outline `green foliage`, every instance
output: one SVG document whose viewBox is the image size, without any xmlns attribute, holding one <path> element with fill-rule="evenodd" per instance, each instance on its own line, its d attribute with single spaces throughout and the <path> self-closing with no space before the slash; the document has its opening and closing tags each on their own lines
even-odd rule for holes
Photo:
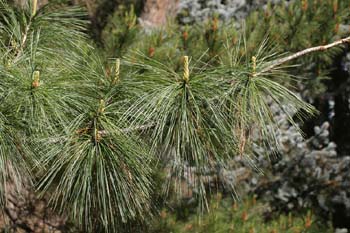
<svg viewBox="0 0 350 233">
<path fill-rule="evenodd" d="M 183 176 L 192 177 L 201 209 L 208 209 L 207 190 L 203 181 L 207 169 L 223 166 L 238 154 L 249 156 L 249 146 L 253 143 L 261 143 L 267 146 L 277 146 L 276 130 L 271 104 L 287 113 L 290 123 L 295 125 L 295 117 L 303 118 L 315 112 L 314 108 L 303 101 L 293 91 L 294 77 L 282 71 L 283 66 L 265 70 L 280 57 L 279 50 L 265 41 L 258 46 L 252 46 L 251 37 L 241 36 L 231 24 L 226 25 L 214 18 L 202 25 L 182 27 L 172 24 L 165 29 L 147 34 L 139 30 L 133 8 L 119 9 L 105 30 L 105 55 L 123 57 L 122 62 L 118 59 L 104 60 L 89 42 L 85 34 L 85 14 L 78 8 L 63 8 L 47 5 L 36 11 L 31 1 L 21 9 L 0 0 L 0 34 L 1 42 L 0 97 L 2 102 L 0 120 L 0 204 L 5 205 L 8 181 L 13 181 L 18 188 L 32 177 L 39 192 L 51 195 L 51 203 L 57 210 L 68 213 L 81 229 L 90 232 L 115 232 L 125 225 L 145 220 L 151 214 L 155 185 L 153 181 L 159 168 L 168 172 L 167 188 L 174 181 L 179 184 Z M 250 139 L 253 133 L 259 135 L 254 142 Z M 175 184 L 175 189 L 180 192 L 180 186 Z"/>
<path fill-rule="evenodd" d="M 191 213 L 186 216 L 180 217 L 175 210 L 162 209 L 157 220 L 153 222 L 150 232 L 164 233 L 169 232 L 194 232 L 198 233 L 203 232 L 208 232 L 217 233 L 221 232 L 244 233 L 278 233 L 276 232 L 293 233 L 302 232 L 306 233 L 333 232 L 324 224 L 320 223 L 310 211 L 296 215 L 290 212 L 286 215 L 273 216 L 272 219 L 266 220 L 264 216 L 267 206 L 253 198 L 238 202 L 234 202 L 229 198 L 222 199 L 220 195 L 212 199 L 210 205 L 209 212 L 201 216 Z M 179 211 L 186 212 L 185 206 Z"/>
<path fill-rule="evenodd" d="M 126 113 L 127 117 L 133 117 L 132 125 L 143 125 L 150 122 L 154 125 L 149 131 L 151 138 L 152 148 L 155 154 L 159 154 L 161 161 L 169 161 L 170 172 L 179 178 L 186 172 L 184 165 L 196 166 L 197 174 L 202 174 L 205 167 L 216 161 L 224 161 L 229 151 L 225 151 L 225 146 L 231 149 L 235 147 L 234 135 L 230 131 L 229 125 L 225 121 L 226 117 L 223 112 L 219 110 L 214 99 L 219 95 L 222 90 L 218 87 L 223 83 L 214 78 L 211 79 L 204 73 L 199 70 L 198 73 L 191 73 L 188 79 L 180 74 L 166 68 L 166 66 L 151 59 L 147 59 L 145 64 L 135 63 L 131 63 L 132 66 L 138 65 L 145 70 L 141 75 L 135 77 L 133 83 L 147 92 L 136 100 Z M 201 179 L 199 178 L 195 180 L 200 188 L 200 196 L 204 196 L 205 192 Z M 194 71 L 196 67 L 190 67 L 189 70 Z"/>
<path fill-rule="evenodd" d="M 141 219 L 147 213 L 151 186 L 149 163 L 151 159 L 146 146 L 131 132 L 124 132 L 125 124 L 118 120 L 119 102 L 124 93 L 118 82 L 110 81 L 116 76 L 108 77 L 100 59 L 86 39 L 85 30 L 86 22 L 81 19 L 85 14 L 78 8 L 57 8 L 47 5 L 37 11 L 33 10 L 31 2 L 22 8 L 12 6 L 0 1 L 1 15 L 0 36 L 3 42 L 0 50 L 3 63 L 0 71 L 1 81 L 1 148 L 0 152 L 1 180 L 0 186 L 1 204 L 5 204 L 8 182 L 13 182 L 15 187 L 28 184 L 29 172 L 33 170 L 39 192 L 52 192 L 51 199 L 53 206 L 61 211 L 65 211 L 84 229 L 88 231 L 102 230 L 114 232 L 120 223 L 136 218 Z"/>
<path fill-rule="evenodd" d="M 322 1 L 307 0 L 303 1 L 294 1 L 290 3 L 283 2 L 275 5 L 269 4 L 267 8 L 253 11 L 241 26 L 234 22 L 222 22 L 215 16 L 200 24 L 188 25 L 179 25 L 173 22 L 166 26 L 164 30 L 156 30 L 144 32 L 140 30 L 128 30 L 128 22 L 130 17 L 126 10 L 121 13 L 116 12 L 117 17 L 112 20 L 105 29 L 104 39 L 104 45 L 110 55 L 120 57 L 133 54 L 133 51 L 140 51 L 152 58 L 173 67 L 176 71 L 182 66 L 179 57 L 186 55 L 196 60 L 200 59 L 204 63 L 218 65 L 217 59 L 225 53 L 227 48 L 240 46 L 240 54 L 248 53 L 251 57 L 253 52 L 259 48 L 260 43 L 268 37 L 275 47 L 275 51 L 281 54 L 287 52 L 296 52 L 301 49 L 323 44 L 327 44 L 348 34 L 349 30 L 343 26 L 348 24 L 349 12 L 349 4 L 345 1 L 334 0 L 330 1 Z M 343 51 L 341 46 L 325 51 L 300 58 L 290 63 L 292 65 L 308 64 L 304 66 L 295 66 L 289 72 L 299 78 L 293 81 L 293 86 L 303 81 L 303 89 L 313 96 L 322 93 L 324 88 L 322 81 L 328 78 L 329 69 L 332 64 L 333 59 Z M 117 32 L 122 35 L 121 40 L 127 42 L 123 48 L 116 51 L 112 49 L 115 40 L 120 40 L 112 32 Z M 242 29 L 246 42 L 239 44 Z M 126 17 L 117 18 L 125 13 Z"/>
<path fill-rule="evenodd" d="M 247 56 L 241 56 L 233 51 L 218 57 L 218 66 L 209 65 L 200 60 L 188 62 L 184 59 L 184 67 L 179 71 L 174 70 L 166 64 L 143 55 L 138 59 L 137 54 L 129 59 L 129 66 L 141 69 L 143 73 L 135 74 L 131 82 L 145 93 L 135 98 L 131 107 L 126 111 L 125 116 L 135 126 L 151 124 L 146 132 L 150 137 L 153 154 L 157 154 L 164 165 L 175 179 L 175 183 L 180 183 L 181 177 L 187 175 L 193 178 L 200 199 L 203 198 L 201 205 L 205 210 L 206 204 L 206 192 L 203 177 L 208 169 L 220 166 L 224 167 L 227 161 L 237 154 L 244 155 L 253 141 L 249 141 L 253 133 L 261 135 L 256 143 L 261 142 L 267 146 L 277 146 L 276 133 L 273 127 L 275 124 L 270 104 L 274 103 L 287 114 L 290 123 L 296 125 L 293 118 L 298 110 L 311 115 L 314 111 L 313 107 L 305 103 L 289 89 L 281 85 L 278 79 L 290 78 L 279 69 L 264 71 L 265 67 L 272 62 L 276 55 L 266 55 L 269 51 L 263 43 L 256 53 L 253 64 Z M 228 59 L 232 63 L 226 64 L 221 62 Z M 135 58 L 143 63 L 135 62 Z M 180 185 L 174 189 L 181 189 Z M 301 118 L 306 117 L 295 115 Z"/>
<path fill-rule="evenodd" d="M 301 1 L 294 1 L 288 4 L 278 4 L 273 6 L 269 5 L 265 10 L 254 12 L 246 19 L 246 31 L 248 47 L 253 50 L 256 45 L 267 35 L 278 47 L 278 52 L 296 52 L 301 49 L 319 45 L 327 44 L 349 34 L 348 28 L 344 30 L 341 25 L 348 25 L 349 11 L 349 3 L 345 1 L 331 0 L 333 1 L 311 0 L 305 0 Z M 320 94 L 324 89 L 322 84 L 322 80 L 326 79 L 334 58 L 342 52 L 342 47 L 336 47 L 329 50 L 303 57 L 292 62 L 292 64 L 309 64 L 306 66 L 300 66 L 292 69 L 291 73 L 300 77 L 303 73 L 305 88 L 309 94 L 314 95 Z"/>
<path fill-rule="evenodd" d="M 29 165 L 37 165 L 29 147 L 36 136 L 35 132 L 48 134 L 58 127 L 58 122 L 65 122 L 70 114 L 67 107 L 71 92 L 61 78 L 65 73 L 66 67 L 73 69 L 75 63 L 69 63 L 80 50 L 78 42 L 85 37 L 81 30 L 85 23 L 79 19 L 83 13 L 74 8 L 52 12 L 47 11 L 47 7 L 40 9 L 37 14 L 33 15 L 30 4 L 23 9 L 11 6 L 4 1 L 0 1 L 0 33 L 1 43 L 0 54 L 1 58 L 0 71 L 1 81 L 0 85 L 1 111 L 1 170 L 0 196 L 2 201 L 7 191 L 8 181 L 14 181 L 15 187 L 19 187 L 31 179 L 28 174 L 30 169 Z M 57 47 L 57 51 L 53 51 L 51 46 Z M 41 77 L 38 70 L 43 70 Z M 52 42 L 52 38 L 58 38 Z M 76 15 L 75 19 L 70 17 Z"/>
<path fill-rule="evenodd" d="M 121 103 L 120 97 L 124 95 L 123 89 L 120 85 L 120 76 L 119 67 L 114 67 L 112 75 L 107 73 L 98 57 L 90 53 L 88 58 L 80 65 L 79 70 L 76 74 L 79 79 L 74 83 L 75 91 L 79 96 L 78 114 L 71 118 L 70 123 L 64 126 L 64 131 L 53 134 L 41 141 L 46 145 L 37 152 L 41 157 L 40 163 L 44 168 L 38 188 L 45 192 L 53 192 L 51 199 L 55 207 L 62 211 L 68 212 L 85 231 L 99 231 L 114 232 L 122 224 L 137 219 L 141 221 L 148 213 L 150 200 L 151 180 L 151 174 L 150 163 L 152 159 L 147 148 L 132 131 L 126 129 L 127 124 L 120 119 Z"/>
<path fill-rule="evenodd" d="M 126 135 L 113 123 L 114 119 L 109 119 L 107 114 L 100 116 L 80 115 L 69 127 L 67 133 L 54 138 L 62 141 L 47 145 L 49 149 L 42 151 L 43 157 L 42 165 L 46 166 L 47 171 L 44 175 L 39 187 L 53 192 L 52 201 L 63 210 L 71 213 L 78 223 L 82 224 L 82 228 L 89 230 L 101 230 L 99 225 L 101 220 L 104 229 L 110 229 L 112 233 L 121 222 L 126 222 L 130 219 L 138 218 L 142 219 L 148 208 L 150 186 L 151 182 L 149 178 L 150 170 L 147 164 L 147 150 L 136 141 L 132 140 L 130 135 Z M 49 189 L 53 186 L 54 190 Z"/>
<path fill-rule="evenodd" d="M 135 6 L 131 5 L 128 10 L 124 5 L 120 5 L 118 9 L 109 19 L 107 24 L 102 32 L 102 38 L 104 47 L 104 51 L 105 51 L 108 57 L 121 57 L 136 38 L 138 36 L 140 29 L 138 24 L 137 26 L 137 17 L 134 11 L 134 7 Z"/>
<path fill-rule="evenodd" d="M 52 12 L 46 7 L 41 8 L 36 15 L 32 15 L 30 7 L 20 8 L 12 8 L 2 1 L 1 6 L 1 28 L 0 35 L 2 39 L 1 56 L 3 63 L 1 71 L 2 80 L 1 84 L 3 91 L 1 97 L 3 103 L 2 112 L 8 118 L 14 119 L 12 125 L 24 129 L 30 133 L 34 131 L 42 133 L 48 133 L 56 128 L 58 122 L 66 123 L 70 114 L 70 99 L 76 95 L 67 81 L 69 72 L 77 68 L 78 57 L 82 51 L 84 45 L 80 43 L 86 37 L 81 31 L 85 26 L 85 22 L 79 19 L 85 14 L 75 8 L 63 9 Z M 72 19 L 72 15 L 77 16 Z"/>
</svg>

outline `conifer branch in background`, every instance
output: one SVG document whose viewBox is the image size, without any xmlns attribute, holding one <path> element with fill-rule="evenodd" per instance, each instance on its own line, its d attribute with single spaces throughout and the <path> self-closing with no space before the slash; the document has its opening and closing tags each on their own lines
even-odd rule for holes
<svg viewBox="0 0 350 233">
<path fill-rule="evenodd" d="M 277 60 L 270 63 L 272 64 L 269 65 L 263 69 L 259 72 L 258 73 L 254 73 L 253 76 L 258 76 L 271 70 L 285 63 L 300 57 L 313 52 L 320 51 L 324 51 L 331 48 L 342 44 L 349 43 L 350 43 L 350 36 L 336 41 L 332 43 L 325 45 L 318 46 L 309 48 L 303 50 L 288 56 Z"/>
</svg>

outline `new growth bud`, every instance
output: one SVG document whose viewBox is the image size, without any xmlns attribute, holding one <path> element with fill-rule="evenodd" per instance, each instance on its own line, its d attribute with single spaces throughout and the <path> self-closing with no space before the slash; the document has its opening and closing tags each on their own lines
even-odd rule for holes
<svg viewBox="0 0 350 233">
<path fill-rule="evenodd" d="M 104 112 L 105 110 L 105 102 L 102 98 L 100 101 L 98 112 L 100 114 Z"/>
<path fill-rule="evenodd" d="M 188 32 L 186 31 L 185 30 L 182 34 L 184 42 L 185 41 L 189 40 L 188 39 Z"/>
<path fill-rule="evenodd" d="M 184 69 L 183 78 L 186 83 L 190 82 L 189 81 L 189 60 L 188 56 L 184 56 Z"/>
<path fill-rule="evenodd" d="M 305 11 L 308 9 L 308 0 L 302 0 L 301 5 L 302 3 L 302 10 Z"/>
<path fill-rule="evenodd" d="M 40 85 L 40 72 L 38 71 L 34 71 L 32 77 L 33 82 L 32 83 L 32 87 L 35 88 L 39 87 Z"/>
<path fill-rule="evenodd" d="M 32 16 L 32 17 L 35 16 L 37 9 L 37 0 L 33 0 Z"/>
<path fill-rule="evenodd" d="M 252 56 L 252 67 L 253 73 L 252 71 L 252 76 L 256 76 L 256 57 L 254 56 Z"/>
<path fill-rule="evenodd" d="M 114 84 L 118 83 L 120 79 L 120 60 L 121 59 L 117 58 L 115 64 L 114 76 L 113 83 Z"/>
</svg>

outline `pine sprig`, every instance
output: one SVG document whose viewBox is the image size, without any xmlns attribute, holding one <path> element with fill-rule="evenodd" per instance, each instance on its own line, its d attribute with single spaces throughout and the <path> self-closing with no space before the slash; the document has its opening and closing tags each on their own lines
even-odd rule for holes
<svg viewBox="0 0 350 233">
<path fill-rule="evenodd" d="M 111 119 L 103 115 L 93 118 L 89 115 L 83 114 L 76 118 L 69 127 L 68 133 L 58 137 L 64 140 L 47 146 L 47 150 L 42 151 L 42 164 L 46 166 L 47 170 L 42 179 L 39 188 L 45 191 L 49 191 L 53 188 L 52 202 L 59 210 L 69 212 L 81 227 L 89 231 L 94 231 L 101 226 L 107 231 L 114 232 L 122 222 L 143 218 L 146 212 L 150 197 L 149 192 L 151 184 L 150 176 L 151 172 L 147 162 L 148 151 L 139 142 L 122 132 Z M 101 133 L 103 129 L 106 133 Z"/>
<path fill-rule="evenodd" d="M 30 1 L 21 8 L 17 8 L 4 1 L 0 1 L 0 79 L 0 98 L 2 102 L 0 120 L 0 204 L 6 204 L 7 181 L 13 181 L 16 187 L 21 187 L 27 180 L 31 171 L 35 172 L 38 190 L 51 195 L 51 202 L 56 209 L 67 212 L 83 230 L 90 232 L 116 232 L 122 224 L 137 220 L 142 220 L 149 215 L 152 189 L 152 168 L 158 161 L 169 174 L 168 184 L 179 184 L 185 175 L 191 180 L 202 207 L 207 208 L 206 197 L 209 189 L 205 186 L 207 172 L 224 166 L 236 156 L 245 156 L 252 143 L 261 143 L 271 147 L 278 147 L 278 127 L 274 117 L 274 107 L 286 113 L 290 124 L 297 126 L 294 118 L 314 114 L 314 108 L 293 92 L 293 77 L 283 70 L 288 67 L 284 63 L 312 52 L 322 50 L 348 42 L 348 38 L 332 44 L 308 49 L 294 55 L 285 57 L 271 49 L 265 39 L 259 48 L 253 38 L 238 41 L 233 27 L 222 25 L 214 18 L 204 26 L 178 34 L 170 28 L 166 31 L 158 31 L 140 42 L 139 48 L 146 54 L 129 52 L 126 60 L 112 59 L 113 66 L 105 68 L 105 63 L 87 40 L 85 14 L 78 8 L 55 9 L 51 4 L 36 10 L 35 1 Z M 135 16 L 131 10 L 124 23 L 128 33 L 119 35 L 132 38 L 137 31 Z M 120 48 L 119 56 L 127 52 L 125 41 L 115 41 Z M 296 19 L 303 21 L 313 14 L 300 12 Z M 177 190 L 181 193 L 181 185 L 175 185 Z"/>
<path fill-rule="evenodd" d="M 188 58 L 184 57 L 184 68 L 182 73 L 178 73 L 170 70 L 163 64 L 150 59 L 144 64 L 137 64 L 145 69 L 143 74 L 136 78 L 135 84 L 140 88 L 146 90 L 144 95 L 137 99 L 126 113 L 125 117 L 132 120 L 132 125 L 142 125 L 152 121 L 155 125 L 147 131 L 151 136 L 152 146 L 154 153 L 159 154 L 159 158 L 170 170 L 177 182 L 184 176 L 187 171 L 186 166 L 195 167 L 196 171 L 190 172 L 189 176 L 193 176 L 200 193 L 200 198 L 205 198 L 206 191 L 204 188 L 202 175 L 206 169 L 219 163 L 221 163 L 234 146 L 235 141 L 233 136 L 230 132 L 224 116 L 215 103 L 214 99 L 219 96 L 221 91 L 220 83 L 217 79 L 209 77 L 206 73 L 196 70 L 196 67 L 188 67 Z M 135 65 L 131 61 L 130 64 Z"/>
<path fill-rule="evenodd" d="M 51 202 L 56 209 L 62 212 L 70 213 L 70 217 L 83 229 L 89 232 L 94 231 L 114 232 L 122 225 L 131 221 L 140 221 L 150 215 L 150 194 L 152 186 L 152 171 L 150 167 L 152 160 L 146 145 L 136 136 L 134 131 L 124 130 L 128 125 L 119 118 L 122 110 L 121 98 L 125 93 L 120 83 L 123 78 L 120 72 L 123 68 L 114 66 L 114 74 L 106 73 L 98 56 L 91 55 L 87 58 L 83 58 L 84 63 L 80 65 L 80 69 L 73 81 L 75 91 L 83 100 L 72 103 L 80 105 L 70 107 L 77 110 L 78 114 L 72 118 L 70 123 L 64 126 L 64 131 L 43 138 L 40 144 L 46 142 L 44 146 L 35 152 L 40 155 L 40 164 L 45 167 L 40 170 L 40 179 L 38 189 L 42 192 L 53 192 Z M 79 85 L 78 81 L 83 82 Z"/>
</svg>

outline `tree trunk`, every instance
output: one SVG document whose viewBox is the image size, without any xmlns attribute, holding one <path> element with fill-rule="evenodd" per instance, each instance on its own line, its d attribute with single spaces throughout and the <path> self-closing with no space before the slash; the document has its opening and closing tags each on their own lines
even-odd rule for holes
<svg viewBox="0 0 350 233">
<path fill-rule="evenodd" d="M 143 12 L 141 16 L 143 26 L 146 27 L 154 27 L 161 26 L 166 24 L 167 19 L 174 17 L 175 17 L 177 10 L 179 0 L 146 0 Z"/>
</svg>

